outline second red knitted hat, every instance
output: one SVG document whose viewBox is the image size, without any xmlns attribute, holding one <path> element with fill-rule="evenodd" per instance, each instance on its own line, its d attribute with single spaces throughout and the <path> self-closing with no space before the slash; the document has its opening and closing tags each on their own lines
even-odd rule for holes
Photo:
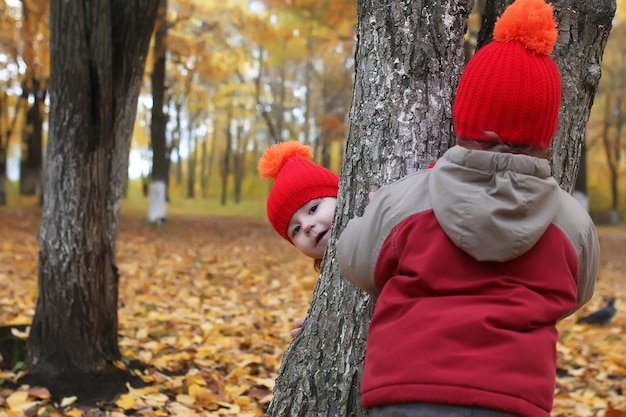
<svg viewBox="0 0 626 417">
<path fill-rule="evenodd" d="M 266 210 L 268 218 L 273 227 L 283 238 L 292 243 L 288 236 L 287 229 L 291 218 L 297 210 L 310 200 L 326 197 L 337 197 L 338 193 L 339 177 L 331 171 L 311 161 L 312 153 L 309 147 L 297 141 L 289 141 L 276 144 L 267 149 L 259 161 L 258 169 L 262 178 L 272 178 L 274 182 L 268 197 Z"/>
</svg>

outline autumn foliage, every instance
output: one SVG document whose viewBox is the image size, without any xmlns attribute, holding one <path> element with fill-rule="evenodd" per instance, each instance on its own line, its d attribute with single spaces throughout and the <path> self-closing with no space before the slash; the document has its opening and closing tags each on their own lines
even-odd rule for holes
<svg viewBox="0 0 626 417">
<path fill-rule="evenodd" d="M 310 261 L 276 235 L 265 220 L 201 216 L 173 216 L 162 226 L 147 226 L 139 216 L 123 215 L 118 242 L 117 265 L 120 271 L 119 342 L 124 359 L 114 366 L 131 369 L 134 361 L 144 363 L 145 369 L 132 370 L 143 382 L 142 386 L 128 386 L 120 396 L 90 404 L 74 394 L 56 395 L 54 387 L 37 387 L 20 383 L 26 372 L 18 366 L 0 370 L 0 416 L 43 415 L 76 417 L 102 411 L 111 416 L 263 416 L 269 401 L 283 352 L 290 342 L 289 332 L 295 320 L 306 312 L 317 278 Z M 623 302 L 626 291 L 623 255 L 626 251 L 626 232 L 600 228 L 603 261 L 596 295 L 580 313 L 560 323 L 561 335 L 558 347 L 558 370 L 553 417 L 626 417 L 626 315 Z M 41 213 L 37 210 L 14 211 L 2 209 L 0 215 L 0 324 L 28 324 L 32 318 L 37 288 L 37 234 Z M 618 313 L 607 326 L 575 325 L 576 317 L 600 307 L 609 296 L 617 296 Z"/>
</svg>

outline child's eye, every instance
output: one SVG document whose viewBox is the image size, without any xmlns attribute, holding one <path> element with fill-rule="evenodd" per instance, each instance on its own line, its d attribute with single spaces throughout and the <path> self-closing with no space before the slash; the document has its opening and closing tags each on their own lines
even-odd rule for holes
<svg viewBox="0 0 626 417">
<path fill-rule="evenodd" d="M 297 226 L 292 229 L 292 237 L 296 235 L 300 230 L 302 228 L 299 226 Z"/>
<path fill-rule="evenodd" d="M 315 211 L 317 210 L 319 205 L 317 204 L 313 205 L 310 209 L 311 213 L 317 212 Z"/>
</svg>

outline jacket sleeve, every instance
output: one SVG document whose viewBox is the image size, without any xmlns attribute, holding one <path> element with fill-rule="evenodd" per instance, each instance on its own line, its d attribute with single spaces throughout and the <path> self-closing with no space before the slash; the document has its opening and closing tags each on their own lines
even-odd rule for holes
<svg viewBox="0 0 626 417">
<path fill-rule="evenodd" d="M 600 252 L 600 248 L 596 228 L 591 218 L 581 205 L 570 195 L 562 190 L 563 198 L 560 214 L 555 223 L 568 237 L 576 252 L 578 260 L 577 295 L 577 303 L 575 308 L 568 314 L 572 314 L 589 301 L 594 292 L 599 268 Z"/>
<path fill-rule="evenodd" d="M 586 226 L 582 235 L 582 241 L 579 245 L 579 265 L 577 301 L 576 311 L 590 300 L 594 292 L 599 268 L 600 248 L 595 226 L 590 218 L 585 224 Z"/>
<path fill-rule="evenodd" d="M 389 191 L 389 185 L 379 189 L 361 217 L 357 217 L 350 220 L 337 241 L 336 248 L 340 274 L 354 285 L 373 296 L 377 297 L 380 291 L 376 286 L 374 280 L 374 271 L 380 250 L 391 230 L 392 204 L 393 195 Z"/>
<path fill-rule="evenodd" d="M 378 296 L 382 289 L 376 286 L 374 273 L 383 246 L 389 237 L 392 231 L 402 220 L 415 213 L 431 208 L 428 192 L 428 174 L 430 170 L 426 170 L 409 175 L 391 184 L 385 185 L 378 190 L 362 216 L 350 220 L 340 236 L 336 244 L 336 250 L 340 273 L 344 278 L 373 296 Z"/>
</svg>

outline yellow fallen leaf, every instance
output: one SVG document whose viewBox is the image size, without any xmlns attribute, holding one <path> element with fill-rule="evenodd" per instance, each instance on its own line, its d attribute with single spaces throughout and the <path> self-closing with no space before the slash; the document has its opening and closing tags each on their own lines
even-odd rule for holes
<svg viewBox="0 0 626 417">
<path fill-rule="evenodd" d="M 82 417 L 83 415 L 82 411 L 81 411 L 77 409 L 71 409 L 68 411 L 63 412 L 68 416 L 71 417 Z"/>
<path fill-rule="evenodd" d="M 234 403 L 239 406 L 244 407 L 250 406 L 251 402 L 249 398 L 244 396 L 241 396 L 234 399 Z"/>
<path fill-rule="evenodd" d="M 199 385 L 195 384 L 192 384 L 187 387 L 187 391 L 188 395 L 192 396 L 192 397 L 196 398 L 197 394 L 202 392 L 205 388 Z"/>
<path fill-rule="evenodd" d="M 6 402 L 9 407 L 9 409 L 14 410 L 20 409 L 27 401 L 29 397 L 28 391 L 16 391 L 10 395 L 6 400 Z"/>
<path fill-rule="evenodd" d="M 143 399 L 147 405 L 148 405 L 154 408 L 162 408 L 165 403 L 170 399 L 167 395 L 161 393 L 157 393 L 155 394 L 149 394 L 144 396 Z"/>
<path fill-rule="evenodd" d="M 176 401 L 186 405 L 192 405 L 195 403 L 195 399 L 193 396 L 184 394 L 178 394 L 176 397 Z"/>
<path fill-rule="evenodd" d="M 197 385 L 206 386 L 207 384 L 203 376 L 198 374 L 199 375 L 192 375 L 186 378 L 185 382 L 189 385 Z"/>
<path fill-rule="evenodd" d="M 66 407 L 73 404 L 77 401 L 77 397 L 76 396 L 72 396 L 70 397 L 66 397 L 62 399 L 60 404 L 62 408 L 63 407 Z"/>
<path fill-rule="evenodd" d="M 168 406 L 168 413 L 170 416 L 181 417 L 195 417 L 199 415 L 193 411 L 182 404 L 174 402 Z"/>
<path fill-rule="evenodd" d="M 137 397 L 133 395 L 129 394 L 122 394 L 115 402 L 116 405 L 121 408 L 125 410 L 131 410 L 133 407 L 136 401 Z"/>
</svg>

